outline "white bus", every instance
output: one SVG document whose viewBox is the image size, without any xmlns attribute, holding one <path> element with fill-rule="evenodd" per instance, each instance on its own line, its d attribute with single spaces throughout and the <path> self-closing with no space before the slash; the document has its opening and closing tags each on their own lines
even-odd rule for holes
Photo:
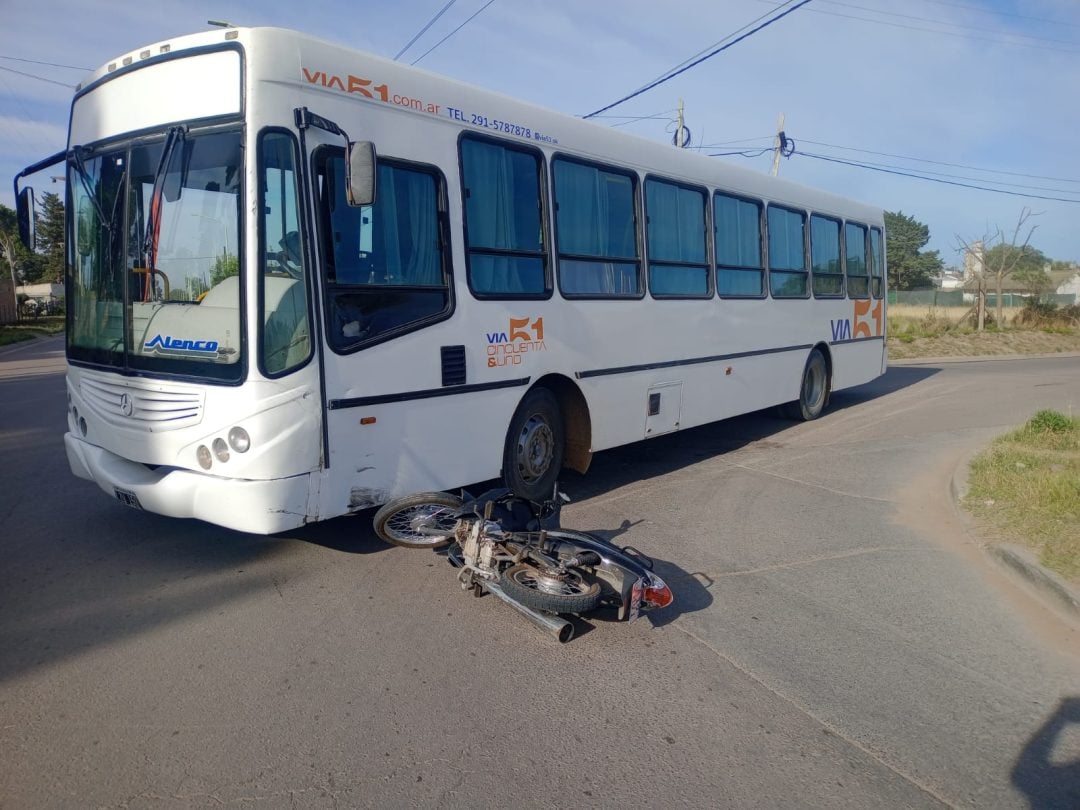
<svg viewBox="0 0 1080 810">
<path fill-rule="evenodd" d="M 406 493 L 449 488 L 502 476 L 520 495 L 547 496 L 562 466 L 585 472 L 594 452 L 780 404 L 805 420 L 821 414 L 831 392 L 868 382 L 885 371 L 885 284 L 882 210 L 529 105 L 372 55 L 281 29 L 216 29 L 140 48 L 96 70 L 77 88 L 71 108 L 68 148 L 15 177 L 21 220 L 27 222 L 30 193 L 19 181 L 55 162 L 67 163 L 67 452 L 72 470 L 129 506 L 258 533 L 272 533 L 374 506 Z"/>
</svg>

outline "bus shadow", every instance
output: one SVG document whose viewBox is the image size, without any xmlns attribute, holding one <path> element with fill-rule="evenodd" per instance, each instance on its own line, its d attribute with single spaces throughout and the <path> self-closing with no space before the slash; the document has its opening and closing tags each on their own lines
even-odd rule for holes
<svg viewBox="0 0 1080 810">
<path fill-rule="evenodd" d="M 561 480 L 568 494 L 577 501 L 600 496 L 633 482 L 663 476 L 706 459 L 722 456 L 785 431 L 797 423 L 778 415 L 775 409 L 770 408 L 597 453 L 586 476 L 565 469 Z M 938 373 L 940 368 L 931 366 L 909 367 L 891 367 L 887 374 L 867 384 L 833 394 L 827 413 L 837 413 L 914 385 Z"/>
<path fill-rule="evenodd" d="M 289 539 L 323 547 L 327 549 L 348 554 L 365 555 L 387 550 L 393 547 L 376 536 L 373 526 L 373 521 L 377 508 L 371 508 L 347 515 L 307 525 L 275 536 L 281 539 Z"/>
</svg>

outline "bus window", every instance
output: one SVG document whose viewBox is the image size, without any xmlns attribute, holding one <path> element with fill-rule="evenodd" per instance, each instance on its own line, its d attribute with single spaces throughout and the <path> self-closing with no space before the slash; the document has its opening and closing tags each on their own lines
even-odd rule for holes
<svg viewBox="0 0 1080 810">
<path fill-rule="evenodd" d="M 567 297 L 642 297 L 641 266 L 638 249 L 634 175 L 616 170 L 602 168 L 558 157 L 553 163 L 555 189 L 560 291 Z"/>
<path fill-rule="evenodd" d="M 298 212 L 299 206 L 296 171 L 296 147 L 292 136 L 283 132 L 270 131 L 261 135 L 259 145 L 261 209 L 263 213 L 260 266 L 261 270 L 261 317 L 260 358 L 261 370 L 268 376 L 276 376 L 304 364 L 312 354 L 308 311 L 307 286 Z"/>
<path fill-rule="evenodd" d="M 841 263 L 840 240 L 840 221 L 813 213 L 810 219 L 812 276 L 813 292 L 816 297 L 842 297 L 844 293 L 844 278 Z"/>
<path fill-rule="evenodd" d="M 378 199 L 373 206 L 350 207 L 345 196 L 345 157 L 342 149 L 323 147 L 316 154 L 320 238 L 323 248 L 327 314 L 326 330 L 329 343 L 336 351 L 348 351 L 431 323 L 449 315 L 452 302 L 439 214 L 444 198 L 440 177 L 428 168 L 380 157 L 377 172 Z"/>
<path fill-rule="evenodd" d="M 724 297 L 760 297 L 764 295 L 764 280 L 762 256 L 761 221 L 761 203 L 717 193 L 714 197 L 714 232 L 717 272 L 717 285 L 719 294 Z"/>
<path fill-rule="evenodd" d="M 551 289 L 547 271 L 547 253 L 541 211 L 541 156 L 534 151 L 469 136 L 461 138 L 461 158 L 469 288 L 479 297 L 521 298 L 548 297 Z"/>
<path fill-rule="evenodd" d="M 706 197 L 702 191 L 648 178 L 645 183 L 649 288 L 654 297 L 702 298 L 711 295 L 707 255 L 705 223 L 706 209 Z"/>
<path fill-rule="evenodd" d="M 805 234 L 806 218 L 803 212 L 791 210 L 774 205 L 769 205 L 767 215 L 770 280 L 770 289 L 773 297 L 806 297 L 808 293 L 805 247 Z"/>
<path fill-rule="evenodd" d="M 844 229 L 848 296 L 852 298 L 868 298 L 868 277 L 869 269 L 867 260 L 866 227 L 859 224 L 847 222 Z"/>
<path fill-rule="evenodd" d="M 882 248 L 882 231 L 878 228 L 871 228 L 870 234 L 871 250 L 871 289 L 874 298 L 881 298 L 883 294 L 884 281 L 883 276 L 884 264 Z"/>
</svg>

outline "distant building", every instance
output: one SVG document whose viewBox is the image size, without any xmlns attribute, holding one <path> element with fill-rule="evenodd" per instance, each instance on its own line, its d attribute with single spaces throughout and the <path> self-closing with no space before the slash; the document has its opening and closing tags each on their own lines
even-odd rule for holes
<svg viewBox="0 0 1080 810">
<path fill-rule="evenodd" d="M 1055 291 L 1058 295 L 1073 295 L 1075 303 L 1080 303 L 1080 268 L 1074 265 L 1071 271 L 1055 274 L 1060 277 L 1054 280 L 1058 282 Z"/>
<path fill-rule="evenodd" d="M 43 284 L 21 285 L 16 288 L 16 293 L 20 298 L 25 295 L 26 299 L 22 306 L 25 315 L 35 316 L 39 315 L 50 314 L 58 310 L 64 297 L 64 284 L 44 283 Z"/>
<path fill-rule="evenodd" d="M 942 272 L 941 276 L 934 279 L 934 284 L 944 291 L 957 289 L 962 287 L 964 283 L 964 276 L 962 271 L 949 269 Z"/>
<path fill-rule="evenodd" d="M 984 246 L 982 241 L 976 241 L 964 250 L 964 263 L 962 277 L 962 281 L 965 283 L 983 274 L 985 266 L 985 259 Z"/>
</svg>

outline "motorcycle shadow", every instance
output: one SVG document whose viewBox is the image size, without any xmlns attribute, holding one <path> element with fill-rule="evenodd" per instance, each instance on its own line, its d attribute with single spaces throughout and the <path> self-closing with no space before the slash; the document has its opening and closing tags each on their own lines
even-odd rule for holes
<svg viewBox="0 0 1080 810">
<path fill-rule="evenodd" d="M 684 614 L 696 612 L 710 606 L 714 600 L 710 592 L 715 581 L 703 573 L 686 571 L 673 562 L 652 557 L 653 570 L 670 588 L 674 597 L 672 604 L 664 608 L 651 610 L 642 614 L 638 621 L 646 620 L 656 629 L 672 623 Z M 584 616 L 567 616 L 575 625 L 575 636 L 579 637 L 588 633 L 600 624 L 615 623 L 619 622 L 617 609 L 605 607 L 592 611 Z M 593 530 L 588 533 L 610 540 L 627 530 L 631 525 L 627 520 L 618 530 Z"/>
</svg>

